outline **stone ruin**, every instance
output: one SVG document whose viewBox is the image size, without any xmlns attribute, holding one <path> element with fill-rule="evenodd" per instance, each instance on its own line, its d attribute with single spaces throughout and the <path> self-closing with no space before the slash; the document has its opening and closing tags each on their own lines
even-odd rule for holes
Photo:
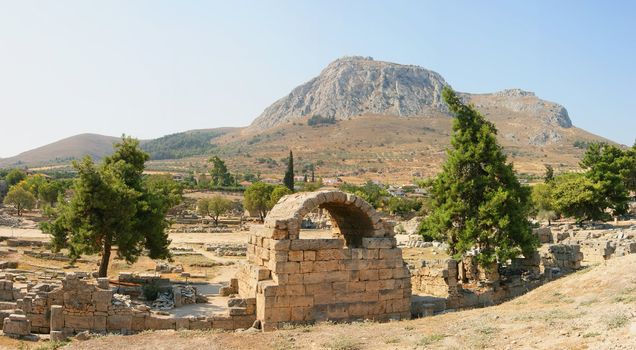
<svg viewBox="0 0 636 350">
<path fill-rule="evenodd" d="M 474 256 L 465 256 L 459 262 L 452 259 L 434 260 L 421 260 L 419 266 L 413 266 L 411 270 L 413 291 L 415 295 L 413 304 L 414 314 L 424 316 L 447 309 L 462 309 L 495 305 L 523 294 L 557 277 L 574 271 L 580 268 L 583 256 L 578 245 L 553 244 L 542 247 L 530 256 L 512 259 L 509 264 L 501 265 L 495 264 L 489 269 L 482 268 L 476 262 Z M 418 294 L 428 296 L 423 298 L 416 297 Z"/>
<path fill-rule="evenodd" d="M 118 287 L 112 288 L 107 278 L 94 279 L 83 273 L 68 273 L 62 280 L 49 283 L 40 283 L 34 286 L 24 295 L 20 295 L 15 304 L 15 309 L 4 311 L 3 334 L 14 337 L 26 337 L 34 333 L 41 334 L 50 333 L 51 340 L 62 340 L 81 332 L 130 334 L 146 330 L 215 329 L 232 330 L 251 327 L 255 319 L 255 301 L 236 298 L 229 299 L 227 312 L 210 316 L 192 316 L 178 317 L 152 312 L 148 305 L 131 302 L 130 296 L 116 293 Z M 175 302 L 185 304 L 194 302 L 192 294 L 187 287 L 178 286 L 179 295 Z M 10 288 L 11 281 L 2 280 L 0 284 Z"/>
<path fill-rule="evenodd" d="M 236 292 L 243 298 L 256 298 L 256 318 L 265 330 L 277 329 L 285 324 L 303 324 L 326 320 L 345 321 L 369 319 L 381 321 L 410 318 L 411 286 L 409 271 L 402 258 L 401 249 L 397 248 L 391 225 L 385 223 L 369 204 L 357 196 L 337 191 L 320 191 L 294 194 L 283 197 L 268 215 L 263 226 L 251 229 L 247 251 L 248 264 L 242 266 L 234 282 L 237 288 L 226 293 Z M 302 218 L 316 208 L 324 209 L 331 217 L 333 238 L 303 239 L 299 238 Z"/>
</svg>

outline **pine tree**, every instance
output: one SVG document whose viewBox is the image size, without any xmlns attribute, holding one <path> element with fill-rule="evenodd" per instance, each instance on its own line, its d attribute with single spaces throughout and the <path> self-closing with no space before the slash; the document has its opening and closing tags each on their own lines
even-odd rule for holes
<svg viewBox="0 0 636 350">
<path fill-rule="evenodd" d="M 471 106 L 464 104 L 451 88 L 444 88 L 443 96 L 451 111 L 456 117 L 453 122 L 452 148 L 448 152 L 448 158 L 443 166 L 443 170 L 432 183 L 431 193 L 433 210 L 421 225 L 421 233 L 430 239 L 445 240 L 449 245 L 450 252 L 455 258 L 459 258 L 468 251 L 475 249 L 478 262 L 486 268 L 496 261 L 505 261 L 522 253 L 529 254 L 534 250 L 537 244 L 527 219 L 531 209 L 529 197 L 531 191 L 526 187 L 522 187 L 515 175 L 512 165 L 506 163 L 506 158 L 496 140 L 496 128 Z"/>
<path fill-rule="evenodd" d="M 52 235 L 52 250 L 57 251 L 63 248 L 68 248 L 71 257 L 75 259 L 84 254 L 102 254 L 98 275 L 106 278 L 112 247 L 117 246 L 117 255 L 130 263 L 134 263 L 144 250 L 148 250 L 148 255 L 154 259 L 170 257 L 168 246 L 170 242 L 166 230 L 170 223 L 166 219 L 166 212 L 181 200 L 181 188 L 171 179 L 143 177 L 144 164 L 149 158 L 148 154 L 140 150 L 138 141 L 131 138 L 123 138 L 122 142 L 115 145 L 115 152 L 107 158 L 97 167 L 89 157 L 73 164 L 78 174 L 73 185 L 73 196 L 69 202 L 60 203 L 55 219 L 42 225 L 42 230 Z"/>
<path fill-rule="evenodd" d="M 208 160 L 213 163 L 213 167 L 210 173 L 212 178 L 211 182 L 213 186 L 230 186 L 234 185 L 234 180 L 232 175 L 230 174 L 224 161 L 217 156 L 215 156 Z"/>
<path fill-rule="evenodd" d="M 294 190 L 294 171 L 293 158 L 293 154 L 291 150 L 290 150 L 287 169 L 284 178 L 283 182 L 286 187 L 293 192 Z"/>
</svg>

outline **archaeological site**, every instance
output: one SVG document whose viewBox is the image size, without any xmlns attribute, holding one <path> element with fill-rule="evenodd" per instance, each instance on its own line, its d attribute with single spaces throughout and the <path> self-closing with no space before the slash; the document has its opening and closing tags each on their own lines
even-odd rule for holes
<svg viewBox="0 0 636 350">
<path fill-rule="evenodd" d="M 361 197 L 336 190 L 313 191 L 284 196 L 274 207 L 261 225 L 252 225 L 242 242 L 182 245 L 172 248 L 177 257 L 201 254 L 197 250 L 224 260 L 219 266 L 235 272 L 224 281 L 204 282 L 203 276 L 167 262 L 158 262 L 154 271 L 121 271 L 116 278 L 97 278 L 89 271 L 69 272 L 53 268 L 36 271 L 24 270 L 23 261 L 5 261 L 1 263 L 0 304 L 4 335 L 24 339 L 46 336 L 53 340 L 62 340 L 85 333 L 94 334 L 116 333 L 131 334 L 146 330 L 185 329 L 257 330 L 270 331 L 293 325 L 308 325 L 325 321 L 346 322 L 370 320 L 382 322 L 434 315 L 443 312 L 495 305 L 523 294 L 550 281 L 588 265 L 603 262 L 615 256 L 636 253 L 636 229 L 614 230 L 608 225 L 581 227 L 566 224 L 535 229 L 534 233 L 543 245 L 533 254 L 484 269 L 469 255 L 458 261 L 444 256 L 444 243 L 423 241 L 420 235 L 396 234 L 395 222 L 387 221 Z M 63 263 L 69 259 L 62 254 L 46 253 L 44 241 L 4 237 L 4 255 L 23 254 L 30 259 Z M 318 236 L 307 228 L 318 224 L 329 228 Z M 151 301 L 146 293 L 154 288 L 157 296 Z"/>
</svg>

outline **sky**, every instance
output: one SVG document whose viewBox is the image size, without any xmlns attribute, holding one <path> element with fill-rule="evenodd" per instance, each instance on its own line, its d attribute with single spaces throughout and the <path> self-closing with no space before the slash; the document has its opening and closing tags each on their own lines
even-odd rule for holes
<svg viewBox="0 0 636 350">
<path fill-rule="evenodd" d="M 146 139 L 192 129 L 249 125 L 267 106 L 289 93 L 291 89 L 319 74 L 327 64 L 339 57 L 352 55 L 371 56 L 378 60 L 417 65 L 439 72 L 457 91 L 479 93 L 519 87 L 534 92 L 541 98 L 565 105 L 575 126 L 631 146 L 636 138 L 636 99 L 634 85 L 636 81 L 636 1 L 538 1 L 383 1 L 369 0 L 237 1 L 153 0 L 69 1 L 0 0 L 0 157 L 7 157 L 76 134 L 88 132 L 114 136 L 125 134 Z"/>
</svg>

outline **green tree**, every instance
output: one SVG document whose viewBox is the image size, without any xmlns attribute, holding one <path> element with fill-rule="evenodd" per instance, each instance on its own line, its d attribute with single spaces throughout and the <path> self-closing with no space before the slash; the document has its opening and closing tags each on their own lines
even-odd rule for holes
<svg viewBox="0 0 636 350">
<path fill-rule="evenodd" d="M 551 220 L 555 219 L 557 215 L 554 209 L 552 191 L 553 193 L 553 184 L 554 178 L 550 182 L 546 183 L 539 183 L 532 187 L 532 192 L 531 196 L 534 210 L 535 217 L 540 220 L 544 220 L 548 221 L 548 226 L 552 225 L 551 224 Z"/>
<path fill-rule="evenodd" d="M 483 267 L 490 267 L 494 261 L 505 261 L 522 253 L 530 254 L 538 243 L 532 234 L 527 218 L 530 211 L 530 190 L 519 183 L 511 164 L 506 163 L 506 158 L 496 140 L 496 128 L 471 106 L 465 105 L 450 88 L 444 88 L 443 96 L 451 112 L 455 115 L 450 149 L 442 171 L 432 183 L 431 192 L 433 207 L 431 214 L 423 221 L 420 232 L 428 238 L 442 239 L 448 242 L 450 253 L 456 258 L 470 250 L 477 248 L 477 260 Z"/>
<path fill-rule="evenodd" d="M 554 180 L 554 170 L 552 166 L 548 164 L 545 166 L 544 182 L 547 183 L 548 183 Z"/>
<path fill-rule="evenodd" d="M 20 169 L 11 169 L 5 177 L 5 181 L 6 180 L 9 187 L 10 187 L 18 183 L 26 178 L 26 172 Z"/>
<path fill-rule="evenodd" d="M 8 183 L 4 180 L 0 179 L 0 200 L 3 200 L 7 193 L 9 189 Z"/>
<path fill-rule="evenodd" d="M 554 181 L 554 187 L 552 191 L 552 204 L 555 211 L 565 216 L 574 218 L 579 222 L 586 220 L 608 220 L 610 215 L 605 212 L 606 202 L 603 197 L 600 184 L 595 183 L 582 173 L 565 173 L 556 177 Z"/>
<path fill-rule="evenodd" d="M 608 208 L 612 210 L 613 215 L 621 215 L 626 213 L 628 208 L 629 194 L 627 188 L 630 174 L 636 166 L 633 157 L 630 156 L 629 152 L 612 145 L 604 143 L 592 143 L 589 146 L 581 162 L 581 166 L 588 171 L 585 174 L 587 178 L 593 182 L 599 191 L 598 195 L 604 200 L 598 204 L 604 209 Z"/>
<path fill-rule="evenodd" d="M 390 213 L 394 215 L 398 215 L 404 217 L 419 211 L 422 207 L 423 203 L 420 199 L 413 198 L 399 197 L 393 196 L 388 200 L 387 207 Z"/>
<path fill-rule="evenodd" d="M 163 259 L 171 257 L 168 248 L 170 242 L 166 230 L 169 225 L 166 215 L 169 209 L 181 200 L 179 189 L 166 180 L 156 181 L 149 181 L 142 174 L 149 155 L 140 150 L 138 141 L 129 137 L 123 137 L 122 142 L 116 144 L 114 153 L 104 159 L 101 165 L 96 166 L 89 157 L 73 164 L 77 174 L 73 184 L 73 195 L 68 202 L 60 203 L 55 216 L 52 220 L 43 224 L 42 229 L 52 235 L 52 250 L 57 251 L 67 247 L 73 260 L 84 254 L 102 254 L 98 274 L 101 278 L 107 276 L 112 247 L 117 245 L 117 255 L 130 263 L 134 263 L 145 249 L 152 259 Z"/>
<path fill-rule="evenodd" d="M 261 222 L 263 222 L 265 217 L 270 209 L 271 200 L 271 196 L 275 186 L 260 182 L 256 182 L 251 185 L 245 190 L 244 197 L 244 206 L 252 215 L 257 214 Z"/>
<path fill-rule="evenodd" d="M 286 187 L 291 191 L 293 192 L 294 190 L 294 173 L 293 154 L 291 150 L 290 149 L 289 155 L 287 169 L 285 173 L 283 182 Z"/>
<path fill-rule="evenodd" d="M 270 195 L 270 200 L 268 205 L 269 209 L 273 208 L 280 199 L 281 198 L 286 195 L 294 193 L 285 186 L 280 185 L 276 186 L 275 186 Z"/>
<path fill-rule="evenodd" d="M 210 198 L 203 198 L 198 201 L 197 206 L 198 213 L 204 216 L 209 216 L 214 220 L 214 225 L 218 225 L 220 215 L 224 214 L 234 207 L 232 201 L 223 197 L 219 195 L 216 195 Z"/>
<path fill-rule="evenodd" d="M 17 185 L 10 188 L 7 194 L 4 199 L 4 204 L 12 206 L 16 209 L 18 216 L 22 216 L 23 211 L 26 209 L 33 209 L 35 205 L 36 199 L 31 193 L 27 191 L 22 187 Z"/>
<path fill-rule="evenodd" d="M 364 184 L 360 186 L 355 185 L 351 184 L 344 184 L 340 186 L 340 189 L 345 192 L 351 193 L 363 198 L 366 201 L 371 204 L 374 208 L 378 209 L 384 207 L 390 195 L 387 190 L 383 187 L 369 180 Z"/>
<path fill-rule="evenodd" d="M 20 186 L 24 189 L 32 194 L 36 199 L 36 207 L 40 208 L 39 207 L 39 202 L 42 198 L 41 197 L 42 192 L 48 181 L 42 174 L 37 174 L 28 176 L 17 184 L 15 186 Z"/>
<path fill-rule="evenodd" d="M 636 192 L 636 141 L 633 146 L 626 153 L 629 158 L 630 158 L 631 166 L 625 170 L 623 174 L 625 181 L 626 187 L 628 191 Z"/>
<path fill-rule="evenodd" d="M 217 156 L 213 156 L 209 161 L 213 163 L 213 167 L 210 173 L 211 175 L 211 182 L 212 186 L 230 186 L 234 185 L 234 180 L 231 174 L 230 174 L 224 161 Z"/>
<path fill-rule="evenodd" d="M 52 181 L 47 181 L 42 184 L 38 189 L 38 198 L 42 201 L 50 205 L 52 205 L 56 203 L 59 196 L 61 194 L 66 190 L 65 186 L 63 182 L 55 180 L 50 180 Z"/>
</svg>

